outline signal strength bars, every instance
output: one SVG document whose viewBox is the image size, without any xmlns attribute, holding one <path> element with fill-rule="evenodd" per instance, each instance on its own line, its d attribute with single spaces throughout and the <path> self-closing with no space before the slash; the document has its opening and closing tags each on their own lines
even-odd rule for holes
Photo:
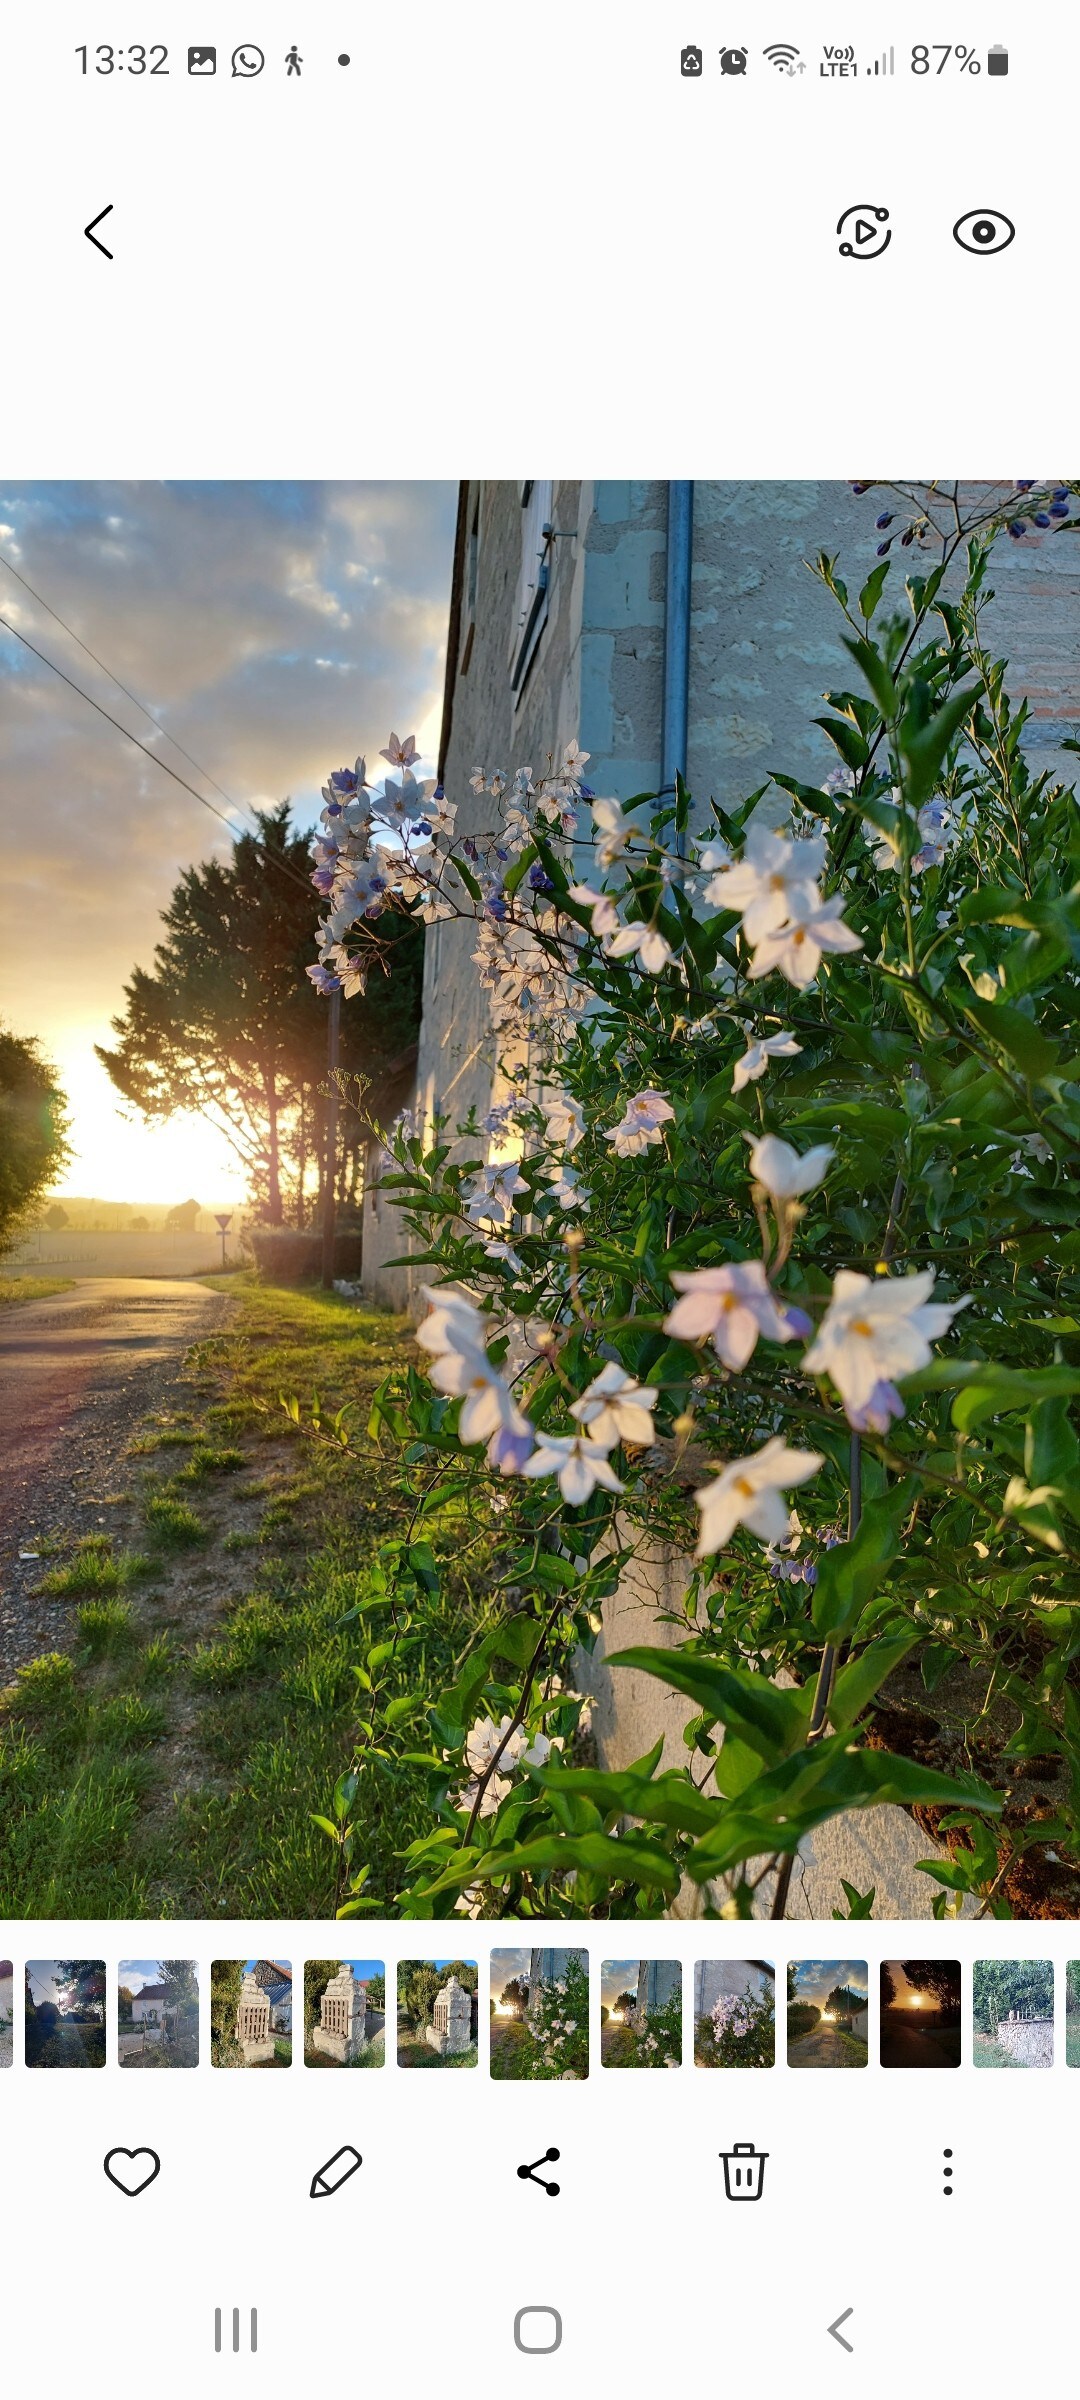
<svg viewBox="0 0 1080 2400">
<path fill-rule="evenodd" d="M 881 53 L 879 58 L 875 59 L 872 65 L 864 68 L 864 72 L 874 75 L 892 75 L 895 71 L 895 57 L 894 48 L 890 46 L 888 50 Z"/>
</svg>

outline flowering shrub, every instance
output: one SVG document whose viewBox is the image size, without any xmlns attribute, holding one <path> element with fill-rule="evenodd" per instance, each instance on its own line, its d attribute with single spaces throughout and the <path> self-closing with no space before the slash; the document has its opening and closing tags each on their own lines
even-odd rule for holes
<svg viewBox="0 0 1080 2400">
<path fill-rule="evenodd" d="M 720 1996 L 711 2013 L 699 2019 L 695 2029 L 695 2061 L 700 2065 L 723 2067 L 771 2067 L 775 2060 L 775 2011 L 772 1993 L 754 1994 L 748 1990 L 738 1994 Z"/>
<path fill-rule="evenodd" d="M 514 2079 L 538 2081 L 586 2079 L 589 2065 L 589 1997 L 587 1964 L 583 1953 L 570 1953 L 564 1975 L 557 1981 L 541 1982 L 531 1998 L 524 2039 L 514 2059 Z"/>
<path fill-rule="evenodd" d="M 674 2068 L 682 2065 L 682 1994 L 676 1991 L 666 2001 L 651 2008 L 643 2022 L 616 2028 L 605 2042 L 604 2065 L 611 2068 Z"/>
<path fill-rule="evenodd" d="M 313 980 L 358 989 L 377 958 L 386 909 L 471 918 L 500 1061 L 485 1123 L 398 1128 L 384 1184 L 428 1272 L 422 1362 L 384 1385 L 371 1424 L 397 1446 L 417 1526 L 444 1510 L 485 1511 L 501 1543 L 503 1603 L 487 1626 L 464 1627 L 462 1672 L 430 1705 L 432 1828 L 402 1862 L 405 1913 L 658 1914 L 690 1879 L 723 1914 L 783 1913 L 797 1844 L 829 1816 L 887 1801 L 918 1810 L 946 1847 L 932 1865 L 942 1914 L 966 1891 L 996 1913 L 1070 1911 L 1080 1868 L 1080 1705 L 1074 1680 L 1080 1559 L 1080 1347 L 1074 1183 L 1080 1151 L 1080 823 L 1073 789 L 1025 762 L 1024 721 L 983 633 L 993 539 L 1062 505 L 1026 499 L 936 527 L 934 495 L 893 535 L 917 564 L 900 590 L 885 554 L 854 595 L 825 555 L 814 568 L 836 603 L 852 674 L 816 720 L 838 757 L 821 788 L 780 773 L 735 809 L 693 808 L 685 787 L 621 804 L 592 796 L 576 746 L 544 776 L 477 769 L 488 829 L 460 840 L 443 790 L 415 777 L 415 744 L 390 740 L 384 785 L 371 791 L 362 762 L 329 778 L 317 877 L 329 903 Z M 687 1560 L 680 1638 L 608 1660 L 657 1678 L 687 1700 L 686 1765 L 661 1769 L 661 1744 L 621 1774 L 582 1759 L 574 1666 L 633 1552 L 658 1539 Z M 912 1668 L 957 1729 L 906 1732 Z M 1022 1790 L 1029 1759 L 1038 1759 L 1038 1804 Z"/>
</svg>

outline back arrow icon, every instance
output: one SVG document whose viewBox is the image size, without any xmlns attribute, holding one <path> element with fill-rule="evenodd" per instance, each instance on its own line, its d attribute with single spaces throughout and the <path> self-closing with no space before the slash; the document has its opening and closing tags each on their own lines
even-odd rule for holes
<svg viewBox="0 0 1080 2400">
<path fill-rule="evenodd" d="M 853 2354 L 853 2346 L 837 2329 L 853 2315 L 853 2309 L 849 2307 L 839 2314 L 837 2318 L 826 2331 L 850 2354 Z"/>
<path fill-rule="evenodd" d="M 84 236 L 107 258 L 111 260 L 114 254 L 101 242 L 97 239 L 94 228 L 102 223 L 106 216 L 112 212 L 113 204 L 107 204 L 84 229 Z"/>
</svg>

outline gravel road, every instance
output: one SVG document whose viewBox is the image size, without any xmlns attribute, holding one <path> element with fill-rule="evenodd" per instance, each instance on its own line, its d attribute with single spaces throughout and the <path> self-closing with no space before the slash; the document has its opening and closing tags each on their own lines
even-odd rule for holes
<svg viewBox="0 0 1080 2400">
<path fill-rule="evenodd" d="M 65 1293 L 3 1310 L 0 1320 L 0 1684 L 9 1681 L 17 1667 L 43 1650 L 66 1646 L 71 1622 L 71 1603 L 30 1597 L 44 1570 L 41 1560 L 19 1560 L 44 1537 L 114 1529 L 117 1511 L 106 1504 L 131 1486 L 131 1469 L 124 1452 L 146 1412 L 184 1402 L 176 1387 L 188 1346 L 224 1325 L 233 1305 L 227 1296 L 181 1280 L 116 1278 L 84 1280 Z"/>
</svg>

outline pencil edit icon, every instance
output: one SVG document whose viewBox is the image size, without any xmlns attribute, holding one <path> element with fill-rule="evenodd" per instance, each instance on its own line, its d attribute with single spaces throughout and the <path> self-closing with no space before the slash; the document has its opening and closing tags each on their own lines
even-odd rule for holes
<svg viewBox="0 0 1080 2400">
<path fill-rule="evenodd" d="M 333 2196 L 360 2167 L 362 2163 L 361 2154 L 351 2145 L 345 2144 L 313 2174 L 308 2196 L 315 2198 Z"/>
</svg>

